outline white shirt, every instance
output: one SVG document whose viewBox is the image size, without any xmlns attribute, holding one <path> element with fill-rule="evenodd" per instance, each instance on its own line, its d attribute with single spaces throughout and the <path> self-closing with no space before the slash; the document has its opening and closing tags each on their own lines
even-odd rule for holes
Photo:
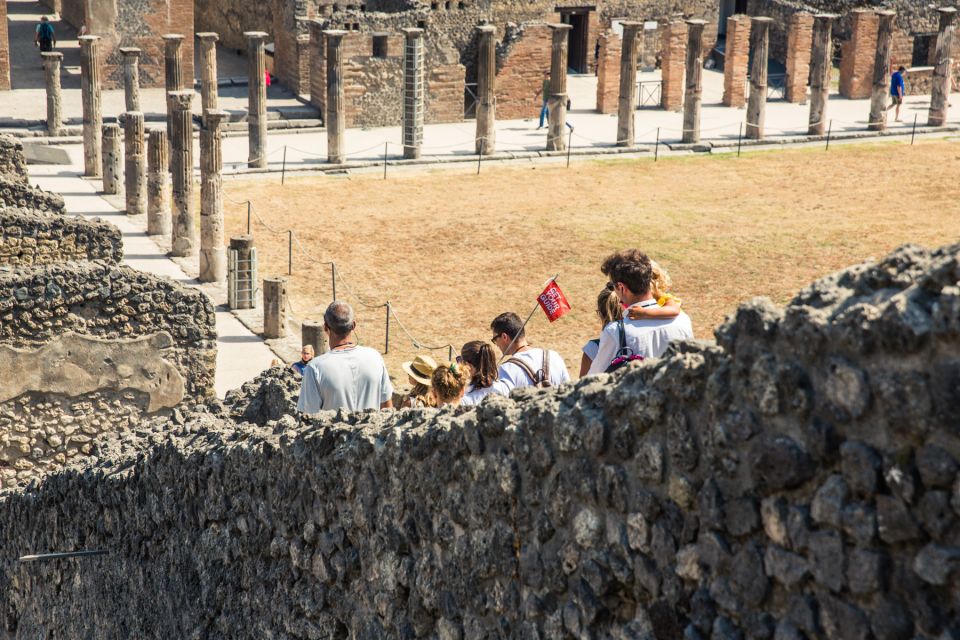
<svg viewBox="0 0 960 640">
<path fill-rule="evenodd" d="M 492 385 L 488 387 L 478 388 L 468 387 L 460 403 L 463 406 L 471 406 L 479 404 L 482 399 L 488 395 L 493 394 L 508 395 L 510 390 L 507 390 L 499 380 L 495 380 Z"/>
<path fill-rule="evenodd" d="M 369 347 L 357 346 L 347 349 L 330 351 L 312 359 L 304 369 L 297 409 L 305 413 L 315 413 L 319 411 L 343 408 L 353 411 L 380 408 L 381 404 L 391 399 L 393 390 L 382 356 L 375 350 Z"/>
<path fill-rule="evenodd" d="M 518 365 L 505 361 L 499 368 L 499 381 L 507 395 L 512 389 L 532 386 L 533 382 L 525 371 Z M 549 379 L 551 386 L 557 386 L 570 380 L 566 366 L 561 356 L 556 351 L 549 351 Z M 543 368 L 543 349 L 535 348 L 530 348 L 526 350 L 516 353 L 512 356 L 525 362 L 535 374 Z"/>
<path fill-rule="evenodd" d="M 694 337 L 690 317 L 681 311 L 677 317 L 666 319 L 653 319 L 633 320 L 624 315 L 625 345 L 632 349 L 633 353 L 648 358 L 659 358 L 666 350 L 670 342 Z M 610 365 L 620 348 L 618 322 L 612 322 L 605 326 L 601 334 L 599 349 L 587 374 L 603 373 Z M 651 299 L 632 305 L 646 308 L 657 306 L 657 302 Z"/>
<path fill-rule="evenodd" d="M 596 340 L 590 340 L 582 346 L 582 351 L 591 361 L 595 360 L 599 349 L 599 342 Z"/>
</svg>

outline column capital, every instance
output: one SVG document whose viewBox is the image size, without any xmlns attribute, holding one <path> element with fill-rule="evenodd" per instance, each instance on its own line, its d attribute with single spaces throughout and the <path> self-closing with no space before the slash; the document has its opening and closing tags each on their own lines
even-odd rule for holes
<svg viewBox="0 0 960 640">
<path fill-rule="evenodd" d="M 573 26 L 569 24 L 555 23 L 548 23 L 548 27 L 552 30 L 553 33 L 568 31 L 572 30 Z"/>
<path fill-rule="evenodd" d="M 139 58 L 142 53 L 141 49 L 136 47 L 120 47 L 119 50 L 125 59 L 130 58 Z"/>
<path fill-rule="evenodd" d="M 130 118 L 135 119 L 140 118 L 144 118 L 144 113 L 141 111 L 126 111 L 121 114 L 122 119 L 125 121 Z"/>
<path fill-rule="evenodd" d="M 195 34 L 196 38 L 203 42 L 216 43 L 219 39 L 218 33 L 212 32 L 199 32 Z"/>
<path fill-rule="evenodd" d="M 414 39 L 422 37 L 425 29 L 419 28 L 402 28 L 401 31 L 407 39 Z"/>
<path fill-rule="evenodd" d="M 751 23 L 754 25 L 766 25 L 768 26 L 773 23 L 773 18 L 764 16 L 751 16 Z"/>
<path fill-rule="evenodd" d="M 184 36 L 181 34 L 176 34 L 171 33 L 162 35 L 162 39 L 168 44 L 180 43 L 184 40 Z"/>
<path fill-rule="evenodd" d="M 860 7 L 856 8 L 850 10 L 849 14 L 871 14 L 875 11 L 872 9 Z"/>
<path fill-rule="evenodd" d="M 827 13 L 818 13 L 814 15 L 814 20 L 827 21 L 832 21 L 837 19 L 840 17 L 839 14 Z"/>
<path fill-rule="evenodd" d="M 78 41 L 81 47 L 89 46 L 101 40 L 101 36 L 93 35 L 78 36 Z"/>
<path fill-rule="evenodd" d="M 204 113 L 203 117 L 205 126 L 208 130 L 216 128 L 221 124 L 224 119 L 228 118 L 230 114 L 223 110 L 219 110 L 207 109 Z"/>
<path fill-rule="evenodd" d="M 895 11 L 883 9 L 875 11 L 876 15 L 883 17 L 892 17 L 896 15 Z"/>
<path fill-rule="evenodd" d="M 63 52 L 42 52 L 41 55 L 43 59 L 48 60 L 54 60 L 58 61 L 62 60 L 63 56 Z"/>
<path fill-rule="evenodd" d="M 265 40 L 269 35 L 268 33 L 260 31 L 248 31 L 243 33 L 244 37 L 251 43 L 255 43 L 259 41 Z"/>
<path fill-rule="evenodd" d="M 940 7 L 936 10 L 942 15 L 946 14 L 949 15 L 955 15 L 958 10 L 954 7 L 946 6 L 948 7 Z"/>
<path fill-rule="evenodd" d="M 323 35 L 330 39 L 342 39 L 348 32 L 344 30 L 323 30 Z"/>
<path fill-rule="evenodd" d="M 109 136 L 120 136 L 120 127 L 118 123 L 104 123 L 102 126 L 102 131 L 104 135 Z"/>
<path fill-rule="evenodd" d="M 707 21 L 700 19 L 688 19 L 683 21 L 687 25 L 690 27 L 704 27 Z"/>
<path fill-rule="evenodd" d="M 191 109 L 194 95 L 194 91 L 170 91 L 167 94 L 171 101 L 172 109 L 176 111 L 187 111 Z"/>
<path fill-rule="evenodd" d="M 488 24 L 480 25 L 475 27 L 476 31 L 477 31 L 483 34 L 489 33 L 492 34 L 496 33 L 496 26 Z"/>
</svg>

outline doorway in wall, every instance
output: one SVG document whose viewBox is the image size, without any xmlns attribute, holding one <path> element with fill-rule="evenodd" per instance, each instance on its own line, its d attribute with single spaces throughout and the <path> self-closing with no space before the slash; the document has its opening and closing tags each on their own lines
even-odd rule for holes
<svg viewBox="0 0 960 640">
<path fill-rule="evenodd" d="M 575 73 L 589 73 L 588 61 L 593 52 L 590 46 L 589 19 L 589 12 L 595 8 L 591 7 L 560 8 L 556 9 L 561 13 L 561 22 L 572 26 L 569 36 L 568 45 L 568 68 Z"/>
</svg>

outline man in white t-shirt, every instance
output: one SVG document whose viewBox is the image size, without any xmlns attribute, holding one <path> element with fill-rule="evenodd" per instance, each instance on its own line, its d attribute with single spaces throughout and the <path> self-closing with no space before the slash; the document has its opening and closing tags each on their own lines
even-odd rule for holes
<svg viewBox="0 0 960 640">
<path fill-rule="evenodd" d="M 512 389 L 530 386 L 557 386 L 570 380 L 566 366 L 561 356 L 554 351 L 531 347 L 526 340 L 523 322 L 515 313 L 509 312 L 498 315 L 491 323 L 493 334 L 492 341 L 507 359 L 499 367 L 499 387 L 497 391 L 508 394 Z"/>
<path fill-rule="evenodd" d="M 334 301 L 326 310 L 324 316 L 324 327 L 330 346 L 329 352 L 314 358 L 304 367 L 302 384 L 297 409 L 308 414 L 324 410 L 343 408 L 353 411 L 380 408 L 391 408 L 393 389 L 382 356 L 374 349 L 357 345 L 354 335 L 356 324 L 354 313 L 350 305 L 344 302 Z"/>
<path fill-rule="evenodd" d="M 632 306 L 645 307 L 658 306 L 651 293 L 652 268 L 650 258 L 636 249 L 627 249 L 611 255 L 602 263 L 601 270 L 610 280 L 622 304 L 628 307 Z M 690 317 L 681 311 L 677 317 L 666 319 L 631 320 L 626 315 L 623 321 L 625 344 L 634 355 L 640 355 L 645 358 L 660 357 L 666 350 L 670 342 L 694 337 Z M 601 334 L 598 350 L 587 375 L 606 371 L 620 350 L 620 326 L 617 321 L 606 325 Z"/>
</svg>

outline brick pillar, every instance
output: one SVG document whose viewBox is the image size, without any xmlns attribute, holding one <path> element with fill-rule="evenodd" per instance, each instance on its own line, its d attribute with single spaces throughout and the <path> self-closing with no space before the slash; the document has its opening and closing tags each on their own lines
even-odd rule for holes
<svg viewBox="0 0 960 640">
<path fill-rule="evenodd" d="M 420 157 L 423 136 L 425 93 L 423 38 L 423 30 L 418 28 L 403 28 L 405 39 L 404 64 L 404 80 L 402 114 L 403 158 L 415 159 Z"/>
<path fill-rule="evenodd" d="M 752 139 L 761 140 L 764 135 L 765 108 L 767 96 L 767 87 L 769 48 L 769 28 L 773 21 L 770 17 L 752 17 L 751 22 L 751 56 L 753 60 L 750 77 L 750 92 L 747 110 L 746 137 Z"/>
<path fill-rule="evenodd" d="M 265 40 L 269 35 L 264 32 L 244 32 L 247 41 L 248 63 L 248 140 L 249 144 L 248 159 L 248 168 L 267 168 L 267 125 L 266 102 L 265 63 Z"/>
<path fill-rule="evenodd" d="M 147 235 L 171 235 L 170 191 L 169 158 L 168 137 L 165 129 L 157 128 L 150 131 L 148 137 L 147 215 Z"/>
<path fill-rule="evenodd" d="M 193 173 L 192 118 L 191 108 L 193 95 L 192 91 L 177 91 L 168 94 L 168 103 L 174 108 L 170 122 L 172 134 L 170 141 L 170 167 L 172 178 L 172 200 L 173 204 L 171 250 L 171 255 L 183 257 L 194 254 L 196 245 L 196 231 L 194 226 Z"/>
<path fill-rule="evenodd" d="M 893 21 L 896 13 L 892 11 L 876 11 L 879 25 L 872 78 L 872 84 L 871 99 L 868 126 L 868 130 L 881 131 L 886 130 L 886 119 L 889 90 L 889 73 L 893 35 Z"/>
<path fill-rule="evenodd" d="M 46 123 L 49 136 L 59 136 L 63 121 L 62 114 L 61 67 L 63 54 L 59 52 L 43 52 L 42 56 L 45 74 L 46 102 L 47 109 Z"/>
<path fill-rule="evenodd" d="M 684 111 L 682 141 L 686 143 L 694 143 L 699 141 L 700 130 L 700 116 L 702 96 L 702 73 L 703 63 L 702 44 L 705 21 L 695 19 L 686 21 L 688 32 L 685 67 L 685 88 L 683 109 Z"/>
<path fill-rule="evenodd" d="M 11 90 L 10 64 L 10 54 L 8 28 L 7 9 L 6 2 L 2 2 L 0 8 L 0 90 L 5 91 Z"/>
<path fill-rule="evenodd" d="M 596 106 L 597 112 L 607 114 L 616 112 L 620 86 L 620 60 L 622 49 L 622 38 L 611 31 L 607 31 L 599 36 L 600 47 L 597 66 L 597 79 Z"/>
<path fill-rule="evenodd" d="M 167 34 L 162 36 L 164 43 L 164 58 L 165 90 L 167 98 L 167 134 L 169 143 L 173 145 L 173 137 L 171 128 L 173 108 L 171 101 L 171 92 L 178 92 L 184 89 L 182 75 L 182 46 L 183 36 L 179 34 Z M 172 147 L 169 151 L 169 160 L 173 160 Z"/>
<path fill-rule="evenodd" d="M 200 282 L 225 282 L 227 269 L 226 252 L 224 245 L 224 222 L 222 180 L 222 136 L 221 123 L 229 115 L 224 111 L 207 110 L 203 117 L 204 123 L 200 135 L 200 153 L 201 187 L 199 278 Z"/>
<path fill-rule="evenodd" d="M 477 154 L 488 155 L 495 152 L 495 110 L 496 100 L 495 91 L 496 69 L 496 44 L 495 40 L 496 28 L 490 24 L 476 27 L 478 35 L 477 88 L 476 135 L 475 148 Z"/>
<path fill-rule="evenodd" d="M 324 112 L 324 123 L 327 130 L 328 162 L 336 164 L 343 163 L 344 107 L 343 66 L 342 51 L 343 37 L 347 31 L 335 30 L 325 30 L 324 34 L 326 41 L 326 108 Z"/>
<path fill-rule="evenodd" d="M 549 123 L 546 150 L 566 150 L 565 126 L 566 118 L 567 83 L 568 40 L 572 25 L 562 24 L 549 24 L 552 38 L 551 45 L 550 96 L 548 103 L 549 115 Z"/>
<path fill-rule="evenodd" d="M 102 193 L 106 195 L 115 195 L 120 193 L 121 175 L 121 163 L 123 158 L 121 131 L 119 125 L 112 123 L 102 125 Z"/>
<path fill-rule="evenodd" d="M 124 150 L 125 154 L 124 167 L 125 201 L 127 215 L 144 215 L 147 210 L 146 157 L 144 134 L 144 114 L 140 112 L 128 112 L 123 114 L 124 130 Z"/>
<path fill-rule="evenodd" d="M 746 87 L 750 50 L 750 40 L 751 24 L 750 17 L 746 15 L 734 15 L 727 18 L 727 24 L 726 45 L 724 63 L 724 89 L 722 101 L 724 105 L 733 107 L 742 108 L 746 103 Z"/>
<path fill-rule="evenodd" d="M 286 289 L 287 279 L 282 277 L 263 278 L 263 296 L 264 328 L 263 335 L 265 339 L 272 339 L 281 338 L 287 336 L 286 317 L 286 299 L 287 293 Z"/>
<path fill-rule="evenodd" d="M 791 15 L 789 21 L 787 41 L 785 90 L 785 98 L 788 103 L 805 104 L 807 99 L 807 88 L 810 72 L 810 64 L 814 16 L 806 12 L 799 12 Z"/>
<path fill-rule="evenodd" d="M 661 95 L 661 105 L 663 109 L 670 111 L 679 111 L 683 108 L 684 88 L 684 78 L 686 59 L 686 47 L 688 35 L 688 25 L 683 22 L 671 22 L 664 30 L 662 38 L 661 69 L 662 78 Z"/>
<path fill-rule="evenodd" d="M 218 33 L 208 32 L 203 32 L 195 34 L 200 42 L 200 68 L 201 90 L 201 107 L 204 118 L 207 111 L 218 111 L 218 103 L 217 67 L 216 44 L 219 38 Z"/>
<path fill-rule="evenodd" d="M 840 95 L 849 99 L 861 99 L 870 97 L 871 93 L 878 27 L 878 16 L 870 9 L 855 9 L 850 12 L 850 39 L 842 44 L 840 70 Z"/>
<path fill-rule="evenodd" d="M 942 126 L 946 123 L 951 80 L 951 55 L 954 42 L 955 30 L 954 22 L 957 11 L 954 7 L 944 7 L 939 9 L 939 27 L 934 61 L 935 67 L 932 80 L 931 93 L 931 102 L 928 118 L 928 126 Z"/>
<path fill-rule="evenodd" d="M 101 168 L 101 138 L 102 118 L 100 40 L 100 36 L 80 36 L 79 40 L 81 52 L 81 90 L 83 123 L 84 175 L 88 177 L 100 177 Z"/>
<path fill-rule="evenodd" d="M 832 25 L 837 16 L 832 14 L 817 14 L 814 19 L 811 54 L 810 87 L 810 104 L 808 134 L 813 135 L 823 135 L 827 125 L 827 107 L 831 80 L 832 62 Z"/>
<path fill-rule="evenodd" d="M 639 22 L 623 22 L 622 26 L 624 30 L 622 44 L 619 77 L 620 75 L 618 102 L 618 124 L 616 145 L 620 146 L 631 147 L 635 145 L 635 114 L 637 106 L 637 91 L 636 87 L 638 47 L 638 36 L 643 25 Z"/>
<path fill-rule="evenodd" d="M 301 344 L 304 346 L 312 344 L 316 357 L 329 351 L 327 339 L 323 329 L 323 322 L 304 320 L 301 326 Z"/>
<path fill-rule="evenodd" d="M 141 112 L 140 103 L 139 62 L 141 54 L 141 49 L 134 47 L 121 47 L 120 51 L 123 57 L 123 73 L 125 104 L 125 111 L 130 112 Z"/>
</svg>

